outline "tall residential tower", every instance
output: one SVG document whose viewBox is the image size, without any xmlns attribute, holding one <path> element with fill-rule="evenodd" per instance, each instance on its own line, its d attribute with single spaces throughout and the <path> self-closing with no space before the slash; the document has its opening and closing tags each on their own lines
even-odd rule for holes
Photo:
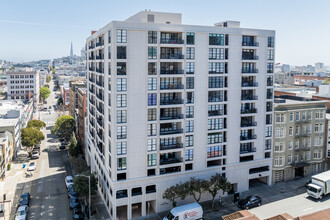
<svg viewBox="0 0 330 220">
<path fill-rule="evenodd" d="M 87 38 L 88 79 L 87 102 L 87 142 L 86 151 L 89 155 L 88 161 L 98 176 L 100 191 L 113 219 L 122 214 L 129 219 L 139 216 L 170 209 L 172 204 L 162 198 L 163 193 L 168 187 L 188 180 L 192 177 L 207 179 L 216 172 L 226 176 L 233 185 L 233 191 L 239 192 L 249 190 L 249 183 L 255 179 L 271 184 L 272 151 L 273 107 L 274 31 L 240 28 L 240 23 L 235 21 L 220 22 L 212 26 L 181 25 L 181 14 L 142 11 L 124 21 L 113 21 Z M 190 202 L 190 197 L 178 204 Z M 202 200 L 211 199 L 204 195 Z"/>
</svg>

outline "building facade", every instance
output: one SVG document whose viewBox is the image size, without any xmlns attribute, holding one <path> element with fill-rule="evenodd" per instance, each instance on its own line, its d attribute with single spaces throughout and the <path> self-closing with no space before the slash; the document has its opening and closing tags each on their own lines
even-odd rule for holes
<svg viewBox="0 0 330 220">
<path fill-rule="evenodd" d="M 171 205 L 161 196 L 168 187 L 188 180 L 192 177 L 207 179 L 216 172 L 226 176 L 233 185 L 233 191 L 239 192 L 249 190 L 249 183 L 256 179 L 271 184 L 273 113 L 274 31 L 239 28 L 241 23 L 230 21 L 218 23 L 212 26 L 181 25 L 181 14 L 143 11 L 124 21 L 113 21 L 87 38 L 88 87 L 87 92 L 87 140 L 86 151 L 89 155 L 88 161 L 98 176 L 99 188 L 112 219 L 123 213 L 127 219 L 169 209 Z M 185 201 L 180 201 L 179 205 L 192 201 L 190 197 Z M 211 199 L 206 196 L 202 199 Z"/>
<path fill-rule="evenodd" d="M 305 101 L 303 98 L 290 96 L 292 98 L 283 99 L 275 104 L 274 113 L 275 120 L 274 127 L 273 167 L 273 183 L 292 180 L 296 178 L 320 172 L 324 170 L 324 160 L 325 156 L 324 149 L 327 141 L 326 132 L 326 101 L 312 100 Z"/>
<path fill-rule="evenodd" d="M 69 112 L 70 116 L 76 118 L 76 111 L 78 108 L 78 88 L 86 88 L 86 81 L 84 80 L 82 81 L 78 80 L 76 81 L 70 81 L 69 86 Z"/>
<path fill-rule="evenodd" d="M 78 94 L 78 100 L 77 119 L 77 129 L 76 133 L 78 138 L 77 138 L 83 146 L 83 150 L 85 147 L 85 127 L 86 109 L 86 88 L 78 88 L 77 92 Z"/>
<path fill-rule="evenodd" d="M 7 72 L 7 78 L 8 100 L 15 100 L 19 99 L 24 100 L 30 100 L 30 98 L 33 98 L 34 105 L 34 109 L 35 111 L 39 102 L 40 90 L 40 82 L 39 73 L 36 71 L 21 71 L 19 72 Z"/>
<path fill-rule="evenodd" d="M 7 169 L 7 166 L 11 163 L 13 156 L 14 152 L 13 137 L 12 133 L 11 133 L 7 131 L 2 131 L 4 132 L 0 132 L 0 180 L 4 178 L 5 177 L 5 173 Z"/>
</svg>

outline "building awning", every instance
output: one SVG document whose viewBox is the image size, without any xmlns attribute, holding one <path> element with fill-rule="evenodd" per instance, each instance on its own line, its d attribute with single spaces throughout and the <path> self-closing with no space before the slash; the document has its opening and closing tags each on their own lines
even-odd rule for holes
<svg viewBox="0 0 330 220">
<path fill-rule="evenodd" d="M 291 165 L 296 168 L 305 167 L 305 166 L 309 166 L 312 164 L 305 162 L 292 162 L 292 164 Z"/>
</svg>

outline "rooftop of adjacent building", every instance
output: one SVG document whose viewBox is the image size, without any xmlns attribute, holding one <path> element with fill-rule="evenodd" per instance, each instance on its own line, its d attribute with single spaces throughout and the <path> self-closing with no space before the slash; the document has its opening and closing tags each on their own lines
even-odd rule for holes
<svg viewBox="0 0 330 220">
<path fill-rule="evenodd" d="M 17 123 L 17 121 L 19 118 L 21 114 L 21 111 L 23 111 L 25 106 L 25 105 L 29 103 L 29 101 L 17 100 L 0 100 L 0 126 L 11 126 Z"/>
<path fill-rule="evenodd" d="M 6 71 L 7 75 L 14 75 L 18 74 L 25 75 L 37 74 L 39 72 L 35 71 L 7 71 L 7 73 Z"/>
<path fill-rule="evenodd" d="M 87 90 L 87 88 L 78 88 L 78 93 L 82 94 L 80 95 L 85 95 Z"/>
<path fill-rule="evenodd" d="M 274 99 L 274 103 L 275 107 L 289 105 L 303 105 L 301 104 L 308 105 L 315 105 L 322 104 L 325 106 L 329 102 L 316 99 L 309 98 L 296 96 L 286 95 L 281 95 L 279 96 L 275 96 Z"/>
<path fill-rule="evenodd" d="M 4 143 L 9 141 L 10 143 L 13 137 L 12 133 L 7 131 L 3 131 L 1 132 L 0 133 L 0 143 Z"/>
</svg>

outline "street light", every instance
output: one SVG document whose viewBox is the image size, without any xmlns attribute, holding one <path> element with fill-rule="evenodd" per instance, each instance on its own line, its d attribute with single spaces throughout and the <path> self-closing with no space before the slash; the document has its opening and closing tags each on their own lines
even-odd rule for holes
<svg viewBox="0 0 330 220">
<path fill-rule="evenodd" d="M 91 212 L 91 189 L 90 180 L 90 176 L 85 175 L 81 174 L 78 175 L 80 176 L 87 177 L 89 180 L 89 205 L 88 203 L 89 207 L 89 218 L 90 220 Z"/>
</svg>

